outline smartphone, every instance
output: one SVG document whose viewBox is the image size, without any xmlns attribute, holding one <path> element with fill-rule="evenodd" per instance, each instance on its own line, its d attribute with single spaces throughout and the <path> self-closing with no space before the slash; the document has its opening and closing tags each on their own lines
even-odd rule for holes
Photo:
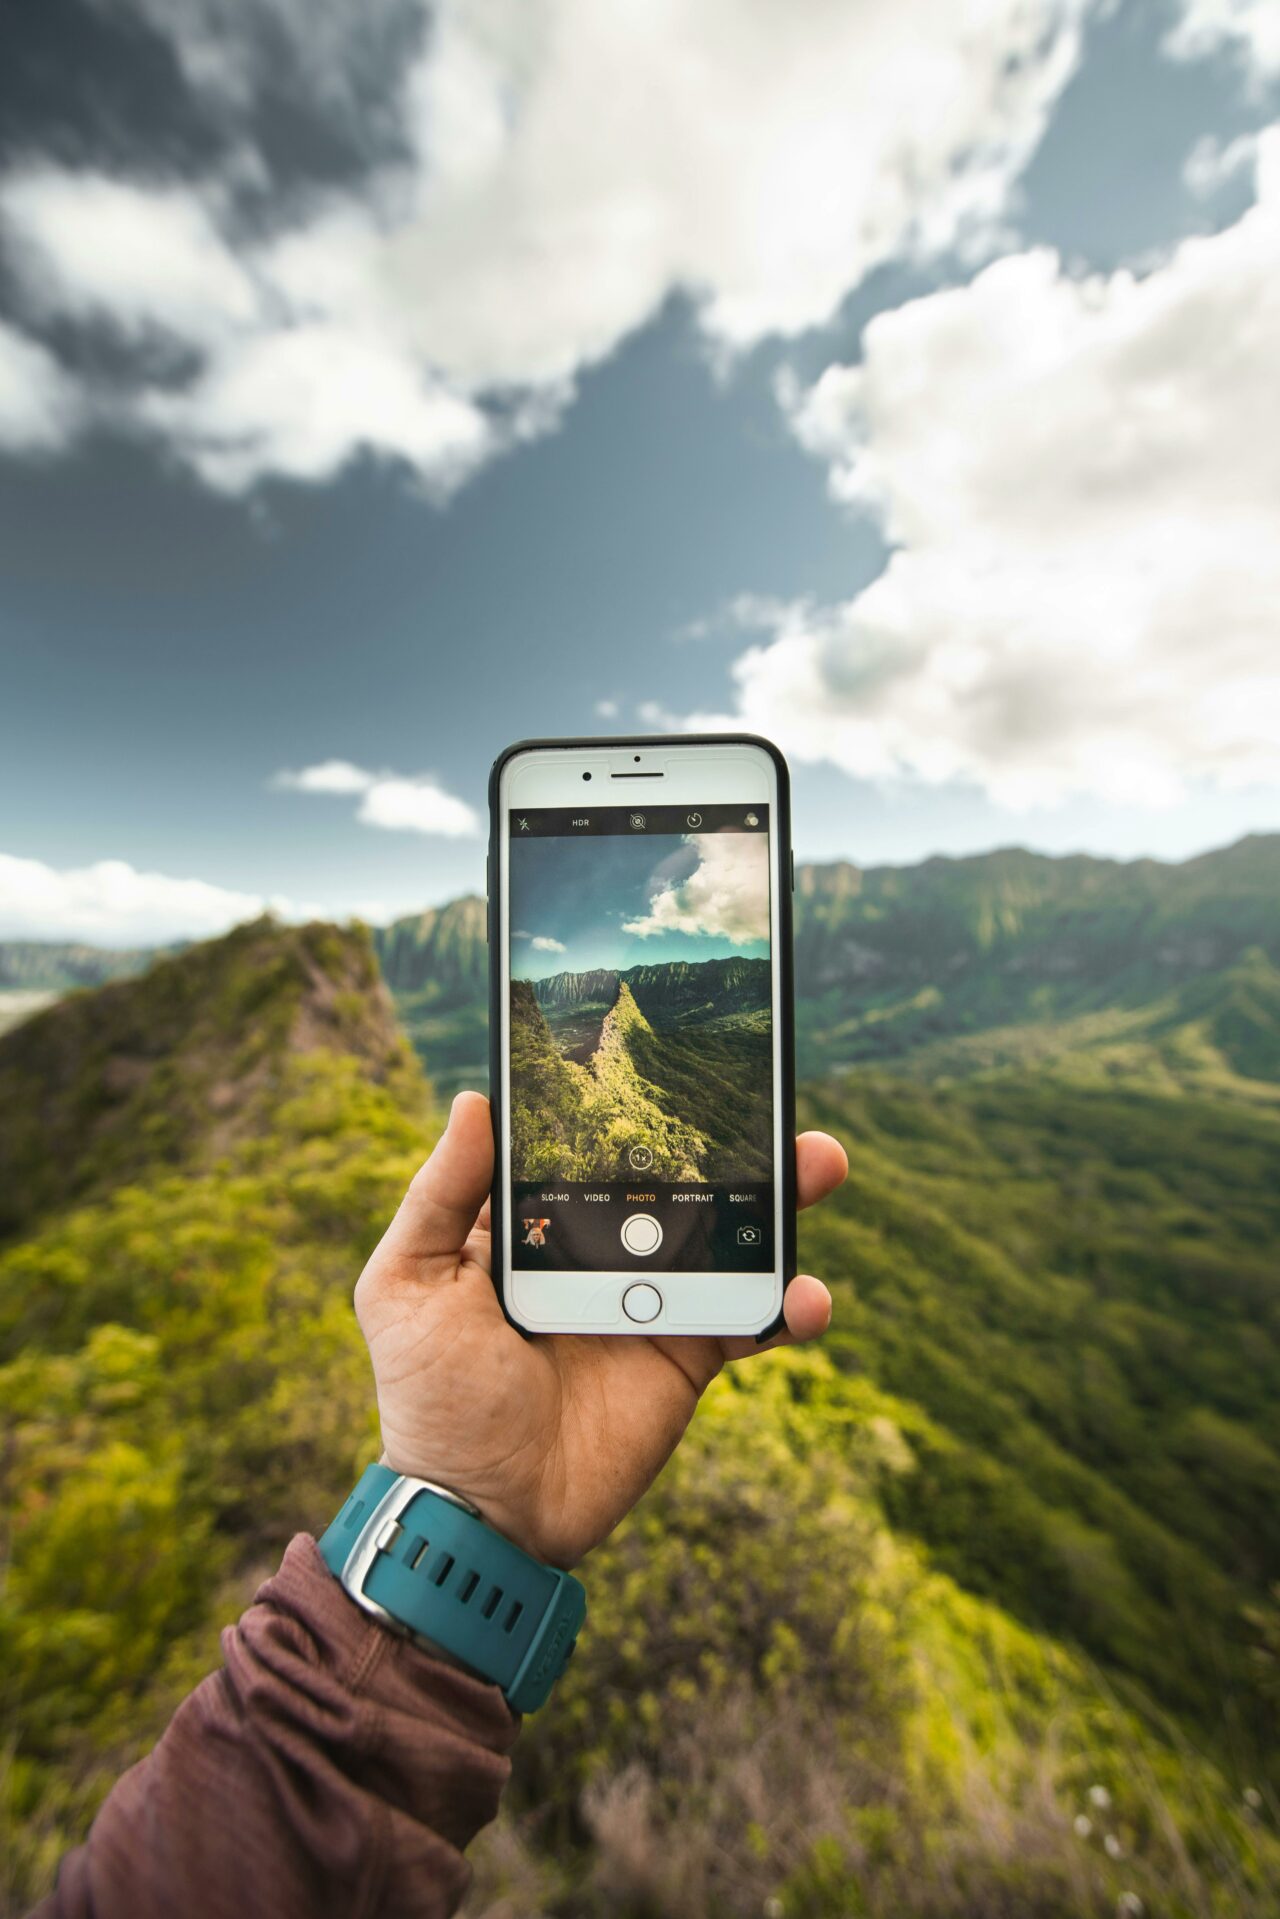
<svg viewBox="0 0 1280 1919">
<path fill-rule="evenodd" d="M 781 752 L 754 735 L 522 741 L 502 753 L 491 771 L 488 912 L 491 990 L 491 1097 L 496 1146 L 492 1210 L 494 1277 L 507 1317 L 524 1332 L 766 1337 L 782 1324 L 782 1294 L 795 1269 L 794 1078 L 789 777 Z"/>
</svg>

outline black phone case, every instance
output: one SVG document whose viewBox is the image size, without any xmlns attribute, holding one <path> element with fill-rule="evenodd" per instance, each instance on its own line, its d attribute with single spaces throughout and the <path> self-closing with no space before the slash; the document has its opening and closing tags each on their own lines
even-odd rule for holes
<svg viewBox="0 0 1280 1919">
<path fill-rule="evenodd" d="M 596 749 L 612 751 L 634 745 L 648 751 L 667 746 L 747 744 L 767 752 L 777 773 L 777 802 L 774 828 L 779 855 L 779 938 L 773 958 L 779 982 L 779 1012 L 781 1021 L 780 1082 L 777 1092 L 782 1104 L 782 1139 L 792 1143 L 776 1173 L 781 1182 L 783 1207 L 782 1268 L 784 1290 L 796 1274 L 795 1050 L 792 912 L 794 885 L 789 768 L 780 750 L 769 740 L 746 732 L 739 734 L 683 734 L 675 736 L 597 736 L 521 740 L 507 747 L 492 764 L 488 792 L 490 826 L 486 873 L 487 933 L 489 952 L 489 1069 L 491 1113 L 495 1146 L 495 1169 L 491 1195 L 493 1280 L 504 1315 L 525 1337 L 532 1336 L 511 1313 L 503 1292 L 501 1270 L 506 1231 L 505 1200 L 500 1172 L 503 1117 L 499 1041 L 501 1029 L 500 910 L 496 887 L 500 871 L 499 838 L 501 827 L 498 800 L 501 769 L 518 753 L 538 749 Z M 784 1327 L 782 1310 L 755 1338 L 761 1344 Z"/>
</svg>

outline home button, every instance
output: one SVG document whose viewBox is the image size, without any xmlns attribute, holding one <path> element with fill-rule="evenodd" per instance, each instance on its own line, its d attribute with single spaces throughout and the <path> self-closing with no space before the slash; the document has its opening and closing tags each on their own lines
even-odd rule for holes
<svg viewBox="0 0 1280 1919">
<path fill-rule="evenodd" d="M 662 1307 L 661 1295 L 655 1287 L 645 1282 L 630 1286 L 624 1293 L 622 1300 L 623 1309 L 629 1318 L 638 1323 L 649 1323 L 657 1317 Z"/>
</svg>

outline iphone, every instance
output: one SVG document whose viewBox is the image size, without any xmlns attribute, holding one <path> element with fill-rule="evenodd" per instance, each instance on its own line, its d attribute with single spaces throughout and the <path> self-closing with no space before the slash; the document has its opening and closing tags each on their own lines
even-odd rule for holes
<svg viewBox="0 0 1280 1919">
<path fill-rule="evenodd" d="M 491 771 L 488 910 L 491 992 L 491 1097 L 496 1146 L 492 1213 L 494 1276 L 507 1316 L 525 1332 L 766 1337 L 781 1324 L 782 1295 L 795 1263 L 794 1100 L 789 775 L 780 751 L 754 735 L 523 741 L 502 753 Z"/>
</svg>

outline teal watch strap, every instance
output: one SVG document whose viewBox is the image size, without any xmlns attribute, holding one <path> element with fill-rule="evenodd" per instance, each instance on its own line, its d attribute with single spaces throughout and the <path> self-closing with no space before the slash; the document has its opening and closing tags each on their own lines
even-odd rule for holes
<svg viewBox="0 0 1280 1919">
<path fill-rule="evenodd" d="M 375 1463 L 367 1467 L 346 1503 L 318 1542 L 325 1563 L 356 1602 L 392 1629 L 446 1653 L 479 1676 L 498 1685 L 515 1712 L 533 1711 L 543 1704 L 570 1657 L 586 1613 L 585 1589 L 572 1575 L 544 1565 L 489 1527 L 471 1507 L 447 1490 Z"/>
</svg>

